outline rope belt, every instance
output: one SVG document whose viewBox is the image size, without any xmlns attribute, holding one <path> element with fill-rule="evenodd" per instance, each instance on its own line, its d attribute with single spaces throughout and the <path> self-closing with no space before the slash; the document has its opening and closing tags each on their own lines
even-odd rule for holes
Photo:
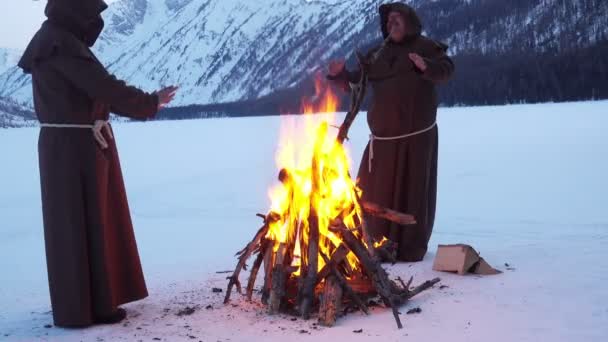
<svg viewBox="0 0 608 342">
<path fill-rule="evenodd" d="M 437 122 L 434 122 L 432 125 L 424 129 L 414 132 L 398 136 L 388 137 L 383 137 L 375 136 L 374 134 L 370 134 L 369 151 L 368 166 L 370 174 L 372 171 L 372 163 L 374 156 L 374 143 L 376 140 L 381 141 L 386 141 L 399 140 L 419 135 L 427 132 L 431 130 L 437 126 Z"/>
<path fill-rule="evenodd" d="M 46 123 L 42 123 L 41 122 L 40 127 L 55 128 L 70 128 L 89 129 L 93 129 L 95 125 L 91 124 L 58 124 Z"/>
</svg>

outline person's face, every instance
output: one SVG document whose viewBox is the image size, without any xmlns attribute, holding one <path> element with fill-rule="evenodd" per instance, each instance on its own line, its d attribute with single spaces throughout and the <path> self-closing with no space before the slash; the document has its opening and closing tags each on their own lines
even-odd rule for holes
<svg viewBox="0 0 608 342">
<path fill-rule="evenodd" d="M 387 29 L 392 40 L 396 42 L 401 42 L 405 38 L 406 34 L 406 24 L 404 19 L 401 13 L 392 10 L 389 14 L 387 24 Z"/>
</svg>

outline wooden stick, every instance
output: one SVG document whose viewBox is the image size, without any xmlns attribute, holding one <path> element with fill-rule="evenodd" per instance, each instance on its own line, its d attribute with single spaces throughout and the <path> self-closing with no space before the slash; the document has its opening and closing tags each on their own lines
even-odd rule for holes
<svg viewBox="0 0 608 342">
<path fill-rule="evenodd" d="M 229 283 L 227 288 L 226 295 L 224 300 L 224 304 L 227 304 L 229 302 L 232 290 L 235 284 L 239 293 L 241 292 L 239 279 L 239 275 L 242 269 L 246 267 L 246 261 L 256 249 L 258 249 L 262 238 L 266 236 L 269 228 L 270 222 L 267 221 L 263 227 L 259 230 L 252 241 L 242 250 L 237 253 L 237 256 L 239 256 L 239 262 L 238 262 L 234 272 L 229 278 Z"/>
<path fill-rule="evenodd" d="M 408 289 L 408 298 L 406 299 L 410 299 L 420 293 L 426 290 L 431 288 L 436 284 L 440 282 L 442 280 L 439 278 L 435 278 L 435 279 L 427 281 L 410 291 Z"/>
<path fill-rule="evenodd" d="M 341 244 L 334 252 L 329 262 L 326 261 L 326 265 L 319 271 L 317 279 L 317 283 L 326 278 L 331 273 L 331 269 L 330 262 L 336 264 L 334 265 L 339 265 L 346 257 L 350 251 L 344 244 Z"/>
<path fill-rule="evenodd" d="M 413 281 L 413 277 L 412 276 L 406 285 L 401 277 L 398 277 L 397 280 L 402 286 L 404 290 L 409 291 L 410 286 Z"/>
<path fill-rule="evenodd" d="M 275 314 L 279 312 L 281 302 L 286 292 L 285 288 L 286 284 L 286 273 L 284 263 L 283 265 L 286 252 L 286 247 L 284 243 L 281 243 L 275 255 L 275 259 L 274 266 L 272 273 L 272 285 L 270 295 L 270 301 L 268 310 L 269 314 Z"/>
<path fill-rule="evenodd" d="M 272 249 L 272 245 L 268 239 L 264 239 L 262 243 L 256 259 L 251 270 L 249 279 L 247 287 L 247 299 L 251 302 L 255 283 L 259 270 L 264 260 L 265 255 L 268 248 Z"/>
<path fill-rule="evenodd" d="M 359 63 L 361 71 L 360 79 L 357 85 L 352 87 L 351 102 L 351 107 L 346 116 L 345 119 L 340 127 L 337 139 L 340 144 L 343 144 L 348 137 L 348 133 L 355 119 L 359 112 L 364 99 L 366 94 L 367 89 L 368 77 L 366 68 L 359 58 Z"/>
<path fill-rule="evenodd" d="M 309 239 L 308 244 L 309 248 L 308 255 L 308 264 L 306 276 L 303 283 L 300 309 L 302 317 L 306 320 L 310 318 L 310 314 L 314 299 L 314 290 L 317 283 L 318 267 L 319 239 L 319 235 L 318 218 L 314 208 L 310 207 L 312 211 L 309 217 Z"/>
<path fill-rule="evenodd" d="M 365 213 L 369 214 L 369 215 L 381 218 L 397 223 L 401 225 L 413 225 L 417 223 L 415 217 L 411 215 L 398 212 L 390 209 L 384 208 L 376 204 L 369 202 L 365 201 L 361 201 L 360 204 Z"/>
<path fill-rule="evenodd" d="M 269 245 L 265 253 L 264 258 L 264 284 L 262 290 L 262 296 L 261 300 L 263 304 L 267 305 L 270 296 L 270 292 L 272 284 L 272 276 L 273 262 L 274 252 L 273 250 L 275 242 L 273 241 L 269 241 Z"/>
<path fill-rule="evenodd" d="M 361 220 L 361 227 L 363 238 L 367 247 L 369 254 L 373 257 L 375 257 L 376 253 L 375 252 L 374 240 L 369 231 L 366 221 L 364 217 L 362 217 Z"/>
<path fill-rule="evenodd" d="M 377 61 L 386 48 L 391 37 L 387 37 L 383 42 L 379 49 L 367 59 L 361 53 L 357 52 L 356 55 L 359 65 L 360 73 L 360 79 L 356 85 L 352 86 L 351 95 L 351 107 L 347 114 L 343 123 L 340 128 L 337 140 L 341 144 L 346 140 L 351 126 L 359 112 L 367 91 L 368 76 L 370 67 Z"/>
<path fill-rule="evenodd" d="M 399 329 L 403 328 L 399 315 L 398 308 L 400 298 L 394 294 L 395 290 L 395 286 L 390 280 L 386 271 L 382 268 L 380 263 L 369 255 L 364 245 L 355 236 L 349 229 L 343 226 L 340 231 L 344 241 L 347 245 L 359 259 L 368 275 L 374 283 L 376 289 L 386 303 L 388 303 L 392 310 Z"/>
</svg>

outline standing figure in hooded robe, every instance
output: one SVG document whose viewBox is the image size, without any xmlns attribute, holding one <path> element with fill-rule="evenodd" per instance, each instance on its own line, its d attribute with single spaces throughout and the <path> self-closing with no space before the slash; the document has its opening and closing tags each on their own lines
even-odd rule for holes
<svg viewBox="0 0 608 342">
<path fill-rule="evenodd" d="M 118 154 L 111 127 L 108 122 L 110 112 L 136 119 L 146 120 L 154 117 L 158 110 L 170 102 L 175 94 L 176 88 L 170 87 L 151 94 L 130 86 L 110 75 L 90 50 L 102 31 L 104 24 L 101 14 L 108 6 L 101 0 L 48 0 L 45 12 L 47 19 L 33 38 L 19 63 L 21 68 L 32 76 L 35 111 L 41 124 L 38 147 L 45 243 L 52 310 L 55 325 L 65 327 L 80 327 L 95 324 L 120 322 L 127 315 L 120 305 L 146 298 L 147 292 L 131 220 Z"/>
<path fill-rule="evenodd" d="M 378 240 L 385 236 L 398 244 L 398 259 L 407 262 L 421 261 L 425 256 L 433 229 L 435 217 L 437 189 L 438 147 L 438 128 L 436 122 L 437 104 L 436 85 L 449 80 L 454 72 L 454 64 L 446 54 L 447 46 L 421 35 L 422 27 L 419 17 L 411 7 L 402 3 L 391 3 L 380 6 L 381 29 L 385 39 L 390 38 L 376 61 L 369 69 L 369 83 L 374 94 L 367 118 L 371 133 L 370 142 L 365 150 L 358 174 L 359 185 L 363 192 L 363 199 L 402 212 L 414 215 L 417 221 L 415 226 L 402 226 L 377 218 L 366 218 L 370 231 Z M 357 84 L 361 71 L 347 71 L 344 61 L 333 61 L 329 67 L 329 78 L 337 82 L 347 90 L 349 83 Z M 370 56 L 378 51 L 378 47 L 370 51 Z"/>
</svg>

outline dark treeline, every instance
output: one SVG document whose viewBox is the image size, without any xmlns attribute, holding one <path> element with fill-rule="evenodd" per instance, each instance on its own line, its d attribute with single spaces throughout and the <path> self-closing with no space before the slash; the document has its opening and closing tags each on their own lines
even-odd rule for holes
<svg viewBox="0 0 608 342">
<path fill-rule="evenodd" d="M 587 100 L 608 99 L 608 41 L 604 41 L 594 46 L 573 50 L 563 54 L 545 53 L 539 55 L 518 53 L 495 55 L 469 54 L 454 57 L 457 68 L 453 80 L 439 88 L 441 106 L 478 105 L 498 105 L 516 103 L 558 102 Z M 202 105 L 166 109 L 158 116 L 162 119 L 179 119 L 224 116 L 255 116 L 300 113 L 301 97 L 314 94 L 313 80 L 308 80 L 296 87 L 280 91 L 256 100 L 222 104 Z M 343 94 L 341 110 L 347 111 L 349 97 Z"/>
<path fill-rule="evenodd" d="M 455 57 L 457 71 L 452 81 L 440 89 L 441 104 L 449 106 L 458 105 L 487 105 L 517 103 L 557 102 L 599 99 L 608 99 L 608 40 L 592 47 L 573 50 L 563 54 L 544 53 L 540 55 L 528 54 L 504 54 L 499 56 L 463 55 Z"/>
</svg>

